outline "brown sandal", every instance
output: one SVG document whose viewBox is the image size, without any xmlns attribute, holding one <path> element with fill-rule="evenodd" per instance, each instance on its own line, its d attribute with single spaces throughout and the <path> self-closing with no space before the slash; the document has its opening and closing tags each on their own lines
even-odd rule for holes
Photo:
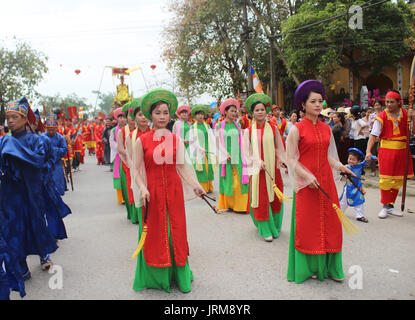
<svg viewBox="0 0 415 320">
<path fill-rule="evenodd" d="M 357 220 L 363 222 L 368 223 L 368 219 L 365 217 L 360 217 L 362 218 L 357 218 Z"/>
</svg>

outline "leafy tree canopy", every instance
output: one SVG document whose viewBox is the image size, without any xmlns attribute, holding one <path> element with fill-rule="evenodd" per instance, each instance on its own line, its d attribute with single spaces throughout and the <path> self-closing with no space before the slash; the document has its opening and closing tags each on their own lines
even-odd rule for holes
<svg viewBox="0 0 415 320">
<path fill-rule="evenodd" d="M 7 48 L 0 43 L 0 104 L 1 108 L 0 115 L 0 123 L 4 123 L 5 116 L 4 113 L 6 104 L 11 101 L 16 100 L 24 96 L 32 101 L 40 95 L 34 88 L 40 83 L 44 76 L 48 72 L 47 63 L 48 59 L 46 55 L 32 48 L 29 44 L 22 42 L 16 40 L 13 48 Z"/>
<path fill-rule="evenodd" d="M 346 1 L 342 0 L 330 1 L 317 1 L 308 0 L 303 3 L 299 9 L 298 13 L 288 18 L 283 25 L 283 48 L 291 69 L 303 80 L 313 78 L 327 79 L 332 72 L 340 66 L 350 69 L 358 78 L 361 86 L 362 78 L 358 69 L 363 66 L 369 66 L 374 74 L 381 72 L 386 65 L 393 65 L 410 52 L 414 42 L 414 32 L 412 28 L 414 16 L 411 6 L 401 0 L 396 3 L 387 2 L 370 7 L 363 1 Z M 349 22 L 355 13 L 340 15 L 348 12 L 351 5 L 361 5 L 363 16 L 363 24 L 361 29 L 349 27 Z M 315 22 L 314 26 L 302 28 Z M 341 17 L 329 19 L 336 16 Z"/>
</svg>

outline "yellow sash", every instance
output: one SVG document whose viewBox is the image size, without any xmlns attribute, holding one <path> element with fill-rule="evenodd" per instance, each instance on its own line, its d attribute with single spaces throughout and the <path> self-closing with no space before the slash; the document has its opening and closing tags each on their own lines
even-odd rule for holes
<svg viewBox="0 0 415 320">
<path fill-rule="evenodd" d="M 264 161 L 267 169 L 275 181 L 275 150 L 274 137 L 272 129 L 270 125 L 266 122 L 264 127 L 263 144 L 262 146 L 264 154 Z M 252 176 L 252 189 L 251 187 L 252 203 L 251 201 L 252 208 L 258 208 L 259 196 L 259 172 Z M 254 159 L 261 160 L 260 153 L 258 142 L 257 129 L 257 125 L 255 121 L 253 121 L 252 126 L 251 141 L 253 152 Z M 269 202 L 274 202 L 274 195 L 273 182 L 270 177 L 266 174 L 266 182 Z"/>
<path fill-rule="evenodd" d="M 380 147 L 382 148 L 398 150 L 401 149 L 406 149 L 407 145 L 406 141 L 402 141 L 390 139 L 381 139 L 380 143 Z M 405 137 L 404 137 L 405 139 L 407 138 Z"/>
</svg>

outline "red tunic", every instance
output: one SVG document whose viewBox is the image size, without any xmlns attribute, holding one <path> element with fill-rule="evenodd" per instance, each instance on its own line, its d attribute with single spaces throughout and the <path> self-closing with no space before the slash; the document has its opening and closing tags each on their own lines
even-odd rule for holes
<svg viewBox="0 0 415 320">
<path fill-rule="evenodd" d="M 98 163 L 102 163 L 103 161 L 104 147 L 104 143 L 102 139 L 103 131 L 105 127 L 105 125 L 99 125 L 95 127 L 94 134 L 94 138 L 96 142 L 96 155 Z"/>
<path fill-rule="evenodd" d="M 83 150 L 83 142 L 81 134 L 78 134 L 79 127 L 74 128 L 72 125 L 69 129 L 68 127 L 70 133 L 70 137 L 76 139 L 72 145 L 74 152 L 82 152 Z"/>
<path fill-rule="evenodd" d="M 71 123 L 71 125 L 64 128 L 64 135 L 69 135 L 71 139 L 71 137 L 73 134 L 74 129 L 72 125 Z M 68 144 L 68 150 L 70 158 L 70 159 L 74 159 L 73 158 L 75 152 L 74 148 L 74 144 Z"/>
<path fill-rule="evenodd" d="M 147 179 L 147 187 L 150 194 L 147 223 L 148 227 L 147 237 L 143 248 L 143 252 L 147 265 L 155 267 L 167 267 L 172 265 L 169 243 L 167 220 L 168 216 L 171 236 L 172 240 L 175 263 L 179 266 L 185 266 L 189 252 L 187 238 L 185 209 L 182 183 L 176 168 L 176 148 L 180 138 L 169 132 L 166 133 L 166 137 L 161 137 L 160 142 L 154 135 L 154 129 L 140 136 L 144 154 L 144 160 Z M 161 164 L 157 164 L 153 158 L 154 153 L 160 153 L 166 160 Z M 170 147 L 166 148 L 159 145 L 165 140 Z"/>
<path fill-rule="evenodd" d="M 91 123 L 88 127 L 88 129 L 91 134 L 90 141 L 95 141 L 95 130 L 97 126 L 94 122 L 92 125 Z"/>
<path fill-rule="evenodd" d="M 151 130 L 148 126 L 145 132 L 144 130 L 144 132 L 138 129 L 137 130 L 136 140 L 142 135 L 145 133 L 149 132 Z M 132 136 L 134 131 L 131 131 L 129 135 L 132 140 Z"/>
<path fill-rule="evenodd" d="M 129 204 L 133 204 L 134 203 L 134 199 L 133 192 L 131 186 L 131 177 L 130 168 L 128 168 L 126 164 L 122 161 L 121 160 L 123 170 L 126 177 Z M 123 134 L 123 140 L 122 142 L 124 146 L 124 148 L 126 148 L 125 144 L 126 140 L 125 133 L 125 127 L 126 129 L 125 125 L 121 130 Z"/>
<path fill-rule="evenodd" d="M 83 141 L 83 142 L 87 142 L 91 141 L 91 135 L 89 129 L 89 125 L 86 125 L 86 127 L 83 123 L 81 128 L 82 130 L 82 134 L 81 134 Z"/>
<path fill-rule="evenodd" d="M 382 123 L 382 130 L 380 136 L 381 142 L 378 154 L 379 160 L 379 174 L 380 178 L 393 179 L 403 179 L 405 172 L 405 155 L 409 157 L 408 168 L 408 177 L 413 177 L 413 163 L 410 155 L 407 150 L 408 128 L 407 123 L 408 118 L 407 111 L 401 108 L 401 114 L 399 119 L 397 119 L 397 126 L 394 122 L 394 118 L 390 118 L 386 110 L 379 114 L 379 115 L 376 119 Z"/>
<path fill-rule="evenodd" d="M 274 201 L 270 203 L 269 201 L 267 188 L 266 181 L 266 172 L 261 169 L 259 179 L 259 191 L 258 208 L 252 208 L 254 217 L 256 221 L 269 221 L 269 205 L 271 205 L 271 209 L 273 213 L 279 213 L 281 210 L 281 203 L 276 195 L 274 197 Z M 264 126 L 260 127 L 257 124 L 258 146 L 263 146 L 259 149 L 261 149 L 261 160 L 264 160 L 263 144 Z M 280 171 L 277 166 L 277 161 L 275 161 L 275 181 L 278 188 L 283 192 L 283 183 Z M 250 212 L 250 198 L 251 192 L 252 182 L 250 179 L 250 190 L 248 198 L 248 205 L 247 212 Z M 275 137 L 276 131 L 276 127 L 270 123 L 273 133 L 273 137 Z M 252 134 L 252 125 L 248 128 L 250 139 Z"/>
<path fill-rule="evenodd" d="M 251 126 L 251 121 L 247 115 L 244 115 L 242 118 L 242 120 L 240 124 L 241 125 L 241 129 L 246 129 Z"/>
<path fill-rule="evenodd" d="M 271 124 L 275 125 L 278 129 L 284 146 L 285 148 L 285 144 L 284 135 L 287 125 L 287 122 L 285 118 L 280 118 L 281 120 L 281 125 L 279 125 L 275 118 L 276 117 L 272 117 L 270 121 Z"/>
<path fill-rule="evenodd" d="M 316 178 L 323 190 L 325 190 L 331 199 L 329 199 L 318 189 L 313 189 L 306 187 L 297 192 L 295 201 L 296 205 L 295 210 L 295 248 L 299 251 L 308 254 L 320 254 L 340 252 L 342 248 L 342 226 L 335 211 L 332 207 L 332 202 L 339 206 L 337 190 L 334 181 L 331 167 L 328 161 L 328 149 L 330 144 L 331 130 L 328 125 L 320 121 L 315 125 L 309 118 L 305 118 L 294 125 L 299 129 L 299 138 L 298 147 L 300 156 L 299 162 L 310 171 Z"/>
</svg>

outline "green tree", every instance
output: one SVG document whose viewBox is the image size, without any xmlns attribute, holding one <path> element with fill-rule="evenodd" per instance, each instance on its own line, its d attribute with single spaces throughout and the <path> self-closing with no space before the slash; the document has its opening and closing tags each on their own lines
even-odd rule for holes
<svg viewBox="0 0 415 320">
<path fill-rule="evenodd" d="M 101 111 L 107 114 L 111 113 L 113 107 L 114 101 L 114 94 L 110 92 L 108 93 L 101 93 L 97 91 L 93 91 L 94 94 L 97 94 L 97 97 L 99 110 L 96 111 Z"/>
<path fill-rule="evenodd" d="M 182 95 L 190 101 L 192 97 L 199 94 L 208 93 L 219 98 L 225 98 L 231 95 L 236 96 L 238 91 L 247 92 L 247 80 L 251 75 L 247 74 L 248 66 L 245 57 L 245 39 L 248 39 L 252 64 L 259 76 L 265 92 L 271 80 L 270 67 L 270 53 L 269 48 L 274 44 L 270 41 L 276 41 L 280 44 L 281 25 L 283 21 L 297 10 L 302 1 L 273 0 L 238 1 L 232 0 L 176 0 L 171 3 L 172 19 L 165 30 L 165 43 L 164 56 L 167 60 L 172 74 L 176 79 Z M 294 87 L 295 83 L 291 74 L 287 72 L 286 63 L 277 51 L 275 52 L 273 62 L 275 72 L 274 79 L 280 81 L 289 88 Z M 249 25 L 249 38 L 244 27 L 243 9 L 245 5 L 247 9 Z M 269 34 L 278 36 L 270 39 Z"/>
<path fill-rule="evenodd" d="M 53 96 L 42 96 L 38 98 L 38 102 L 45 105 L 48 112 L 52 110 L 61 110 L 65 111 L 66 115 L 68 115 L 67 108 L 70 106 L 77 106 L 79 112 L 79 107 L 83 107 L 84 111 L 87 115 L 89 117 L 93 116 L 93 109 L 92 105 L 88 103 L 86 98 L 80 97 L 75 93 L 66 95 L 66 97 L 61 97 L 61 95 L 57 94 Z"/>
<path fill-rule="evenodd" d="M 0 46 L 0 123 L 4 124 L 5 116 L 5 108 L 7 103 L 25 96 L 32 102 L 40 94 L 34 89 L 41 81 L 48 70 L 46 62 L 47 63 L 48 58 L 42 53 L 34 49 L 28 43 L 16 41 L 13 48 L 9 49 L 1 45 Z"/>
<path fill-rule="evenodd" d="M 240 17 L 242 13 L 240 6 L 232 6 L 232 0 L 192 0 L 188 1 L 173 1 L 169 9 L 174 13 L 174 17 L 170 22 L 165 31 L 165 46 L 164 55 L 168 62 L 170 68 L 184 94 L 189 100 L 198 93 L 208 92 L 215 95 L 225 96 L 233 94 L 244 87 L 243 64 L 241 59 L 243 54 L 243 44 L 239 38 L 242 31 Z"/>
<path fill-rule="evenodd" d="M 396 3 L 387 2 L 371 6 L 365 5 L 363 1 L 317 1 L 308 0 L 303 3 L 296 14 L 287 19 L 283 25 L 283 49 L 289 63 L 290 68 L 303 80 L 311 78 L 319 78 L 324 81 L 340 66 L 351 70 L 358 79 L 360 88 L 363 82 L 359 67 L 369 66 L 372 73 L 376 74 L 382 71 L 385 66 L 396 64 L 401 58 L 410 53 L 413 42 L 414 32 L 412 28 L 414 17 L 411 6 L 400 0 Z M 343 14 L 348 12 L 351 5 L 361 5 L 363 16 L 363 28 L 349 28 L 349 22 L 353 14 Z"/>
</svg>

